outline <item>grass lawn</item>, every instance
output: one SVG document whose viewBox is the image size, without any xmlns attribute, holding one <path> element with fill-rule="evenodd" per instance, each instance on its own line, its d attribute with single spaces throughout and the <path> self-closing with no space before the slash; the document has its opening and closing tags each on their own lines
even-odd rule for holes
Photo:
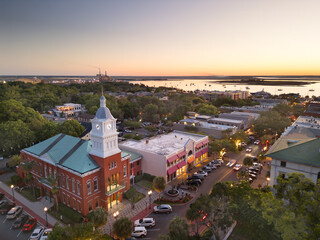
<svg viewBox="0 0 320 240">
<path fill-rule="evenodd" d="M 133 187 L 132 187 L 125 193 L 124 197 L 130 201 L 131 202 L 135 203 L 139 201 L 145 197 L 145 195 L 139 192 Z"/>
<path fill-rule="evenodd" d="M 26 189 L 24 189 L 19 193 L 30 201 L 34 202 L 37 201 L 37 197 L 41 196 L 40 195 L 40 190 L 37 188 L 35 188 L 35 193 L 36 197 L 34 197 L 32 187 Z"/>
<path fill-rule="evenodd" d="M 144 179 L 143 179 L 138 182 L 134 184 L 136 184 L 142 187 L 153 190 L 153 183 Z"/>
<path fill-rule="evenodd" d="M 60 216 L 62 216 L 62 222 L 66 224 L 70 224 L 79 223 L 82 221 L 82 215 L 78 212 L 67 206 L 63 204 L 59 203 L 59 209 L 58 213 L 55 209 L 55 207 L 49 208 L 51 209 L 47 212 L 51 215 L 56 218 L 56 219 L 61 220 Z"/>
</svg>

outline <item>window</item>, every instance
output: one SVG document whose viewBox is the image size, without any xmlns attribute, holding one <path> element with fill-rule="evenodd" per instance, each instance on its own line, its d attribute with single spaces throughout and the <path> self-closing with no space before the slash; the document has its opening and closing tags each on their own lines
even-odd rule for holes
<svg viewBox="0 0 320 240">
<path fill-rule="evenodd" d="M 96 204 L 95 206 L 96 208 L 100 205 L 98 205 L 98 200 L 96 200 Z"/>
<path fill-rule="evenodd" d="M 94 191 L 98 190 L 98 181 L 96 177 L 94 180 Z"/>
<path fill-rule="evenodd" d="M 111 170 L 111 163 L 109 163 L 109 170 Z"/>
<path fill-rule="evenodd" d="M 54 170 L 54 178 L 56 178 L 56 170 Z"/>
<path fill-rule="evenodd" d="M 80 213 L 81 211 L 81 205 L 79 201 L 78 203 L 78 209 Z"/>
<path fill-rule="evenodd" d="M 87 183 L 87 191 L 88 195 L 91 194 L 91 183 L 89 180 Z"/>
<path fill-rule="evenodd" d="M 112 168 L 114 168 L 114 163 L 112 161 Z"/>
<path fill-rule="evenodd" d="M 130 167 L 131 165 L 131 170 L 133 167 L 133 163 L 131 163 Z"/>
<path fill-rule="evenodd" d="M 117 167 L 117 164 L 116 160 L 114 164 L 115 168 Z"/>
<path fill-rule="evenodd" d="M 68 200 L 67 205 L 70 206 L 70 197 L 68 195 L 67 200 Z"/>
<path fill-rule="evenodd" d="M 61 177 L 61 184 L 64 188 L 65 186 L 65 178 L 63 174 Z"/>
<path fill-rule="evenodd" d="M 286 167 L 286 162 L 285 161 L 281 161 L 281 167 Z"/>
<path fill-rule="evenodd" d="M 69 189 L 69 178 L 70 177 L 66 176 L 66 188 Z"/>
<path fill-rule="evenodd" d="M 47 177 L 47 167 L 48 166 L 44 165 L 44 173 L 46 179 Z"/>
<path fill-rule="evenodd" d="M 139 166 L 140 161 L 137 161 L 137 166 Z"/>
<path fill-rule="evenodd" d="M 72 192 L 75 192 L 75 181 L 76 180 L 72 179 Z"/>
<path fill-rule="evenodd" d="M 123 172 L 124 170 L 123 175 L 125 178 L 127 175 L 127 168 L 125 164 L 123 167 Z"/>
<path fill-rule="evenodd" d="M 93 204 L 89 203 L 89 213 L 92 209 L 92 205 Z"/>
<path fill-rule="evenodd" d="M 63 203 L 65 204 L 66 199 L 65 198 L 65 194 L 63 192 Z"/>
<path fill-rule="evenodd" d="M 80 195 L 80 183 L 81 182 L 77 181 L 77 194 Z"/>
</svg>

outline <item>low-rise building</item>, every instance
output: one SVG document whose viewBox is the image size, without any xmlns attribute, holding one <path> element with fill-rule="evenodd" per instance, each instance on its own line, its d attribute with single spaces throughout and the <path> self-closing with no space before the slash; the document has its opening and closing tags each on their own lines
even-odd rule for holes
<svg viewBox="0 0 320 240">
<path fill-rule="evenodd" d="M 82 111 L 83 110 L 81 104 L 67 103 L 63 104 L 65 105 L 59 106 L 55 106 L 54 110 L 53 108 L 53 113 L 57 116 L 62 117 L 66 117 L 66 118 L 70 116 L 78 116 Z"/>
<path fill-rule="evenodd" d="M 222 118 L 218 117 L 220 118 L 210 118 L 208 121 L 208 123 L 219 125 L 229 126 L 233 127 L 237 127 L 239 129 L 243 129 L 244 127 L 244 122 L 243 120 L 239 120 L 226 118 Z"/>
<path fill-rule="evenodd" d="M 142 156 L 142 172 L 157 176 L 161 176 L 165 178 L 168 183 L 183 174 L 193 167 L 206 159 L 208 152 L 208 137 L 203 135 L 193 134 L 177 131 L 173 131 L 173 132 L 138 141 L 134 140 L 127 140 L 119 145 L 122 150 L 136 153 Z"/>
<path fill-rule="evenodd" d="M 255 113 L 242 112 L 234 111 L 230 113 L 223 113 L 219 114 L 219 118 L 222 118 L 231 119 L 244 121 L 243 122 L 244 129 L 248 129 L 259 116 L 259 114 Z"/>
</svg>

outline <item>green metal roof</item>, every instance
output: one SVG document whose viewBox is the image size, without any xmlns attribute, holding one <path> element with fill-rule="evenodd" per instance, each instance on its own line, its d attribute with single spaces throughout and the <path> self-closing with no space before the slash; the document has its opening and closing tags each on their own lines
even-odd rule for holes
<svg viewBox="0 0 320 240">
<path fill-rule="evenodd" d="M 286 148 L 278 150 L 279 151 L 267 152 L 266 156 L 271 158 L 291 162 L 314 166 L 316 167 L 320 167 L 320 140 L 318 137 L 317 139 L 313 139 L 308 141 L 306 141 L 299 143 L 294 144 L 290 146 L 290 145 Z"/>
<path fill-rule="evenodd" d="M 125 157 L 126 155 L 130 155 L 130 162 L 134 162 L 134 161 L 142 158 L 143 157 L 139 154 L 129 151 L 125 150 L 121 150 L 121 157 Z"/>
<path fill-rule="evenodd" d="M 72 136 L 61 134 L 55 136 L 37 144 L 23 150 L 34 154 L 40 157 L 41 156 L 45 157 L 50 160 L 54 164 L 63 166 L 74 171 L 78 172 L 82 174 L 89 171 L 99 168 L 99 166 L 90 155 L 91 147 L 92 145 L 90 141 L 83 140 Z"/>
<path fill-rule="evenodd" d="M 41 152 L 42 152 L 50 145 L 59 137 L 63 134 L 59 134 L 55 136 L 48 139 L 44 141 L 27 148 L 23 149 L 25 150 L 36 155 L 40 156 Z"/>
</svg>

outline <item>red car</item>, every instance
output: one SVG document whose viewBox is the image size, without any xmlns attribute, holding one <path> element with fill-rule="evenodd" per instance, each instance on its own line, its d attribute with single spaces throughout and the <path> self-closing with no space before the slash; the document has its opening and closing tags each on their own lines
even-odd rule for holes
<svg viewBox="0 0 320 240">
<path fill-rule="evenodd" d="M 26 221 L 26 225 L 25 223 L 22 229 L 24 231 L 31 231 L 35 226 L 37 222 L 37 219 L 35 218 L 31 218 L 33 219 L 29 219 L 27 223 Z"/>
</svg>

